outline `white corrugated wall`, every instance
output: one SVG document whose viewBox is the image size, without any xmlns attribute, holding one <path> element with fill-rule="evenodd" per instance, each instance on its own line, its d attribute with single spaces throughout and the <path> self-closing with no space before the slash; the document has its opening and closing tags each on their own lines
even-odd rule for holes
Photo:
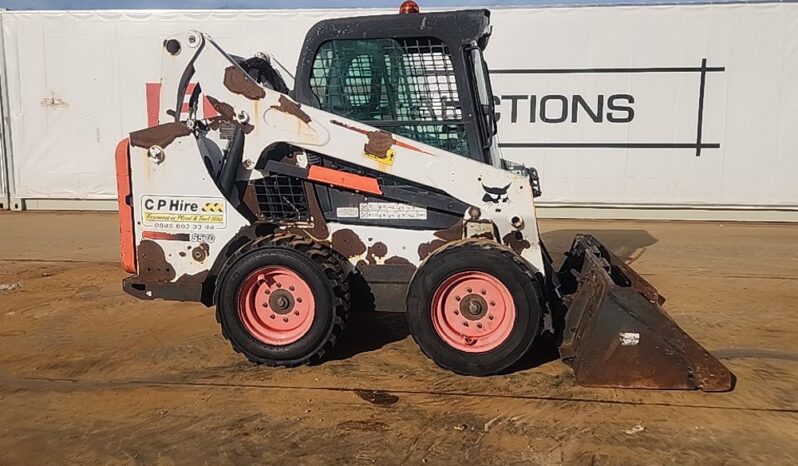
<svg viewBox="0 0 798 466">
<path fill-rule="evenodd" d="M 541 175 L 544 193 L 538 204 L 558 209 L 564 215 L 580 215 L 578 208 L 603 208 L 635 217 L 634 209 L 669 211 L 674 218 L 694 218 L 690 211 L 717 209 L 741 213 L 741 218 L 798 218 L 798 185 L 793 178 L 798 169 L 798 111 L 798 15 L 798 4 L 760 4 L 591 7 L 493 10 L 494 33 L 487 51 L 500 118 L 499 129 L 505 157 L 536 167 Z M 154 11 L 2 12 L 13 152 L 11 162 L 12 200 L 27 200 L 27 207 L 58 206 L 60 200 L 82 200 L 75 206 L 104 206 L 103 201 L 114 198 L 113 148 L 126 132 L 147 126 L 146 83 L 158 82 L 161 41 L 170 34 L 196 29 L 211 33 L 229 52 L 244 56 L 266 49 L 293 70 L 306 30 L 321 18 L 379 13 L 375 10 L 267 10 L 259 11 Z"/>
<path fill-rule="evenodd" d="M 0 210 L 6 209 L 10 209 L 10 194 L 8 172 L 8 163 L 7 161 L 10 157 L 10 140 L 7 135 L 10 133 L 10 123 L 9 112 L 7 108 L 6 79 L 7 74 L 5 70 L 3 34 L 0 34 Z M 2 29 L 2 24 L 3 20 L 2 11 L 0 11 L 0 32 Z"/>
</svg>

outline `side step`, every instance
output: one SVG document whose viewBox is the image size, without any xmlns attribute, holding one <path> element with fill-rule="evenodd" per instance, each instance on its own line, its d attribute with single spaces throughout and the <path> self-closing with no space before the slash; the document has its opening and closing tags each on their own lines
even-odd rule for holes
<svg viewBox="0 0 798 466">
<path fill-rule="evenodd" d="M 576 383 L 582 386 L 654 389 L 698 389 L 709 392 L 730 391 L 734 385 L 734 376 L 722 363 L 682 330 L 660 306 L 666 301 L 653 286 L 616 256 L 591 235 L 577 235 L 558 274 L 563 286 L 564 302 L 567 307 L 560 354 L 564 361 L 572 366 L 576 377 Z"/>
</svg>

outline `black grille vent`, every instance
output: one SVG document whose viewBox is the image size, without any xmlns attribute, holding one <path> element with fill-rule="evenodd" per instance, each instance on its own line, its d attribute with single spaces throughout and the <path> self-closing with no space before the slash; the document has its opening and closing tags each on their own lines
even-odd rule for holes
<svg viewBox="0 0 798 466">
<path fill-rule="evenodd" d="M 308 207 L 306 195 L 302 180 L 294 177 L 283 175 L 272 175 L 253 182 L 261 215 L 264 220 L 301 221 L 308 221 Z"/>
</svg>

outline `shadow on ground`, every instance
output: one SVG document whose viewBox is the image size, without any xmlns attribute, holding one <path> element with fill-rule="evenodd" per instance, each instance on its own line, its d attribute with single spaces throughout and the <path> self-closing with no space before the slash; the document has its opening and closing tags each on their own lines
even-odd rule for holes
<svg viewBox="0 0 798 466">
<path fill-rule="evenodd" d="M 405 339 L 409 334 L 405 313 L 370 311 L 363 312 L 352 312 L 348 321 L 344 337 L 337 344 L 327 360 L 342 360 L 350 358 L 360 353 L 373 351 L 381 348 L 391 343 Z"/>
<path fill-rule="evenodd" d="M 581 233 L 593 235 L 611 251 L 627 263 L 631 263 L 638 259 L 645 251 L 649 247 L 655 244 L 659 241 L 646 230 L 595 230 L 587 228 L 583 229 L 577 229 L 557 230 L 546 232 L 541 235 L 543 241 L 553 258 L 555 265 L 559 266 L 564 257 L 564 252 L 570 249 L 572 241 L 577 234 Z"/>
<path fill-rule="evenodd" d="M 509 374 L 535 368 L 555 360 L 559 359 L 559 353 L 557 348 L 551 340 L 544 337 L 538 337 L 535 341 L 528 353 L 521 358 L 518 362 L 502 373 Z"/>
<path fill-rule="evenodd" d="M 407 338 L 410 334 L 404 313 L 372 311 L 352 313 L 347 325 L 345 337 L 336 345 L 329 357 L 324 359 L 330 361 L 348 359 L 358 354 L 377 350 L 391 343 Z M 533 345 L 529 353 L 503 373 L 508 374 L 533 368 L 557 359 L 559 355 L 557 349 L 552 342 L 540 337 Z"/>
</svg>

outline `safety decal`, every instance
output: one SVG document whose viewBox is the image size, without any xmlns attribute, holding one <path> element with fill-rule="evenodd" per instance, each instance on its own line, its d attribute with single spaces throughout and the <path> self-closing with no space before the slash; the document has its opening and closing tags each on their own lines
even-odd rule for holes
<svg viewBox="0 0 798 466">
<path fill-rule="evenodd" d="M 385 202 L 370 202 L 368 203 L 360 203 L 359 210 L 360 219 L 394 219 L 417 220 L 427 220 L 427 209 L 425 208 L 406 204 Z"/>
<path fill-rule="evenodd" d="M 370 159 L 374 160 L 386 165 L 393 165 L 395 154 L 395 150 L 392 148 L 390 148 L 378 154 L 373 154 L 367 151 L 364 151 L 363 156 Z"/>
<path fill-rule="evenodd" d="M 140 198 L 142 225 L 161 230 L 211 230 L 226 227 L 226 203 L 224 198 L 214 197 L 200 197 L 157 195 L 145 195 Z"/>
<path fill-rule="evenodd" d="M 358 207 L 336 207 L 336 216 L 340 218 L 359 218 L 359 211 Z"/>
</svg>

